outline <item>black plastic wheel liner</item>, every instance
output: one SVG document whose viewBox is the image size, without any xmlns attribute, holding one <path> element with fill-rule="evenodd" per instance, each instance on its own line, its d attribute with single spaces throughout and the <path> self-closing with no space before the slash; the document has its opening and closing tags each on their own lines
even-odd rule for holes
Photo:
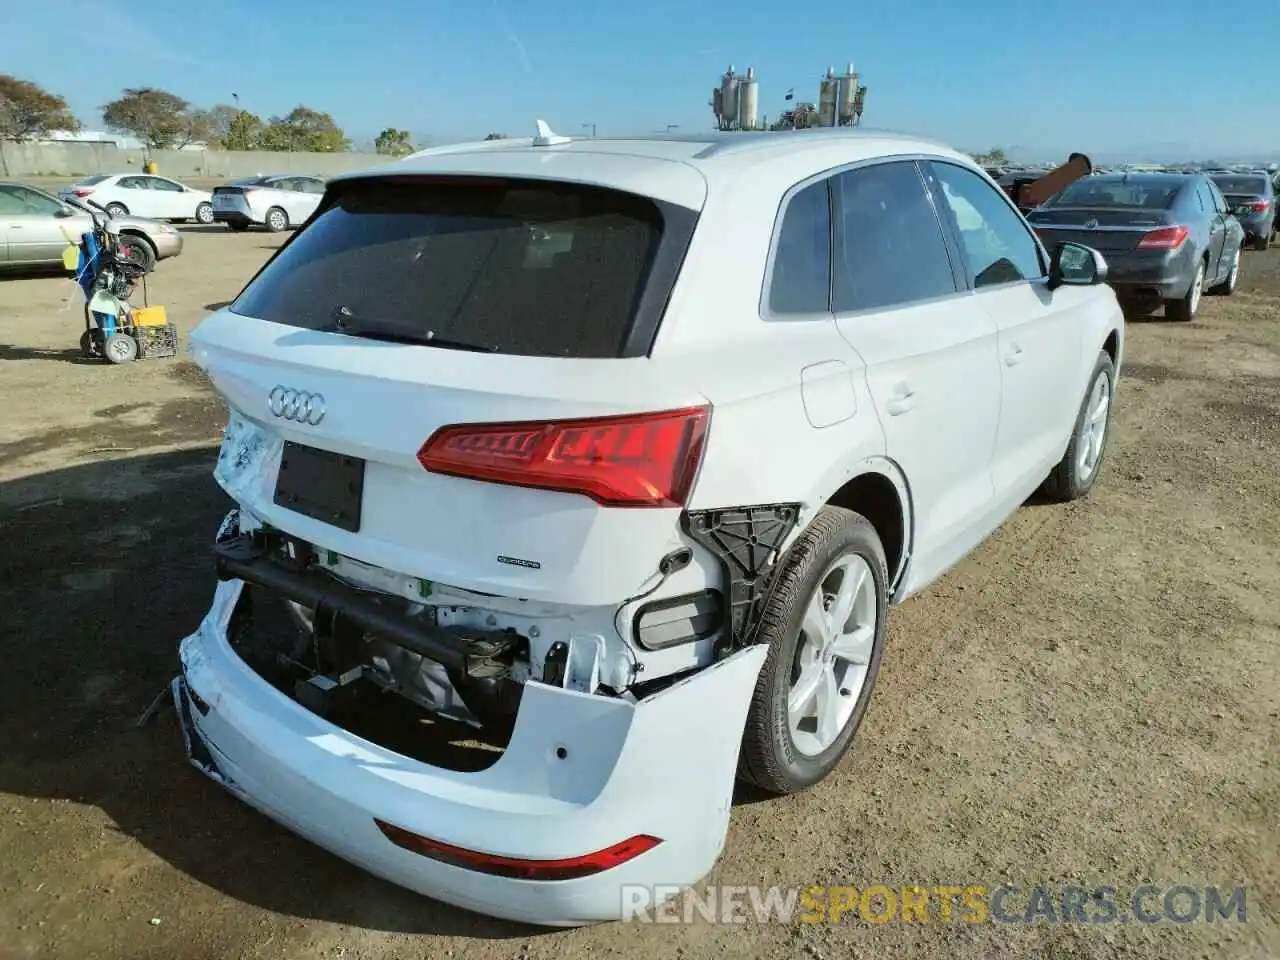
<svg viewBox="0 0 1280 960">
<path fill-rule="evenodd" d="M 715 555 L 720 562 L 724 579 L 723 591 L 727 599 L 729 629 L 715 651 L 719 658 L 751 643 L 760 618 L 777 563 L 779 551 L 797 524 L 801 504 L 792 502 L 732 507 L 686 512 L 681 517 L 682 526 L 689 537 Z"/>
</svg>

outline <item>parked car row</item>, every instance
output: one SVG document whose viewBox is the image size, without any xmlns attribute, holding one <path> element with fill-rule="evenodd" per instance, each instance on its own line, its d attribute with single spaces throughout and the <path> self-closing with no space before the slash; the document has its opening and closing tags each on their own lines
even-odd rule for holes
<svg viewBox="0 0 1280 960">
<path fill-rule="evenodd" d="M 61 265 L 65 249 L 92 228 L 92 215 L 82 208 L 29 185 L 8 181 L 0 181 L 0 268 L 29 268 Z M 172 225 L 161 221 L 120 214 L 110 218 L 110 230 L 133 242 L 120 244 L 127 256 L 149 270 L 157 261 L 180 255 L 183 248 L 183 237 Z"/>
<path fill-rule="evenodd" d="M 62 198 L 90 199 L 114 217 L 131 216 L 182 223 L 191 220 L 203 224 L 224 223 L 233 230 L 245 230 L 252 226 L 262 226 L 275 233 L 299 226 L 317 207 L 324 190 L 324 180 L 314 176 L 291 174 L 263 175 L 236 180 L 208 191 L 188 186 L 170 178 L 145 174 L 95 175 L 78 181 L 61 191 Z"/>
<path fill-rule="evenodd" d="M 1167 172 L 1092 175 L 1076 181 L 1030 212 L 1026 218 L 1048 247 L 1064 241 L 1079 242 L 1099 251 L 1109 264 L 1108 282 L 1127 312 L 1146 313 L 1164 306 L 1168 318 L 1188 322 L 1196 317 L 1203 294 L 1230 295 L 1237 289 L 1243 245 L 1250 241 L 1259 249 L 1266 249 L 1275 229 L 1275 197 L 1268 177 Z"/>
</svg>

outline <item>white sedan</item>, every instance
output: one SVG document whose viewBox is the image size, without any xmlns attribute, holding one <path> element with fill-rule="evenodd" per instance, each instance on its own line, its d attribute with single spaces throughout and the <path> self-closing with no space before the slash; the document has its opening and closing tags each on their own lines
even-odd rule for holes
<svg viewBox="0 0 1280 960">
<path fill-rule="evenodd" d="M 710 871 L 726 841 L 735 777 L 778 795 L 802 791 L 830 776 L 850 748 L 875 751 L 886 737 L 855 740 L 876 683 L 891 608 L 930 585 L 992 534 L 1038 488 L 1057 502 L 1085 497 L 1101 476 L 1125 327 L 1101 254 L 1076 242 L 1046 248 L 1005 193 L 964 154 L 928 141 L 847 130 L 620 140 L 557 137 L 540 125 L 539 137 L 442 148 L 330 181 L 322 208 L 228 306 L 204 320 L 190 338 L 193 355 L 227 403 L 231 418 L 214 476 L 236 503 L 214 540 L 218 582 L 209 614 L 181 644 L 174 696 L 190 761 L 231 793 L 328 850 L 408 888 L 472 910 L 545 925 L 579 924 L 622 917 L 631 896 L 694 883 Z M 506 746 L 462 764 L 444 750 L 450 722 Z"/>
<path fill-rule="evenodd" d="M 325 181 L 314 176 L 281 174 L 260 176 L 233 181 L 227 185 L 215 187 L 213 191 L 213 220 L 227 224 L 233 230 L 243 231 L 254 225 L 265 226 L 270 232 L 278 232 L 301 225 L 317 209 L 324 192 Z"/>
<path fill-rule="evenodd" d="M 76 182 L 60 192 L 62 198 L 90 199 L 113 216 L 129 216 L 178 222 L 193 220 L 206 225 L 213 222 L 212 196 L 209 192 L 190 187 L 171 179 L 149 174 L 118 174 L 114 175 L 95 175 Z"/>
</svg>

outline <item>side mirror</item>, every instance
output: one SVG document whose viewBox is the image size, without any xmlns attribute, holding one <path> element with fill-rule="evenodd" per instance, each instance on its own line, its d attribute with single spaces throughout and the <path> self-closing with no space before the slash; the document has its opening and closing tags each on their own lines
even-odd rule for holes
<svg viewBox="0 0 1280 960">
<path fill-rule="evenodd" d="M 1050 290 L 1066 285 L 1085 286 L 1103 284 L 1108 276 L 1108 266 L 1102 254 L 1093 248 L 1073 242 L 1061 242 L 1052 250 L 1048 284 Z"/>
</svg>

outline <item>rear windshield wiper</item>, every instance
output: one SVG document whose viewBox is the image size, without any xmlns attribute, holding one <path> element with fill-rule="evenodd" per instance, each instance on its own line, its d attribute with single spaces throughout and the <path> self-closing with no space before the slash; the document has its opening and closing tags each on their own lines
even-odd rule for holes
<svg viewBox="0 0 1280 960">
<path fill-rule="evenodd" d="M 474 352 L 497 352 L 497 346 L 488 346 L 439 337 L 429 330 L 420 335 L 405 332 L 389 325 L 381 325 L 359 317 L 344 305 L 335 308 L 331 315 L 335 331 L 351 336 L 384 341 L 436 347 Z"/>
</svg>

